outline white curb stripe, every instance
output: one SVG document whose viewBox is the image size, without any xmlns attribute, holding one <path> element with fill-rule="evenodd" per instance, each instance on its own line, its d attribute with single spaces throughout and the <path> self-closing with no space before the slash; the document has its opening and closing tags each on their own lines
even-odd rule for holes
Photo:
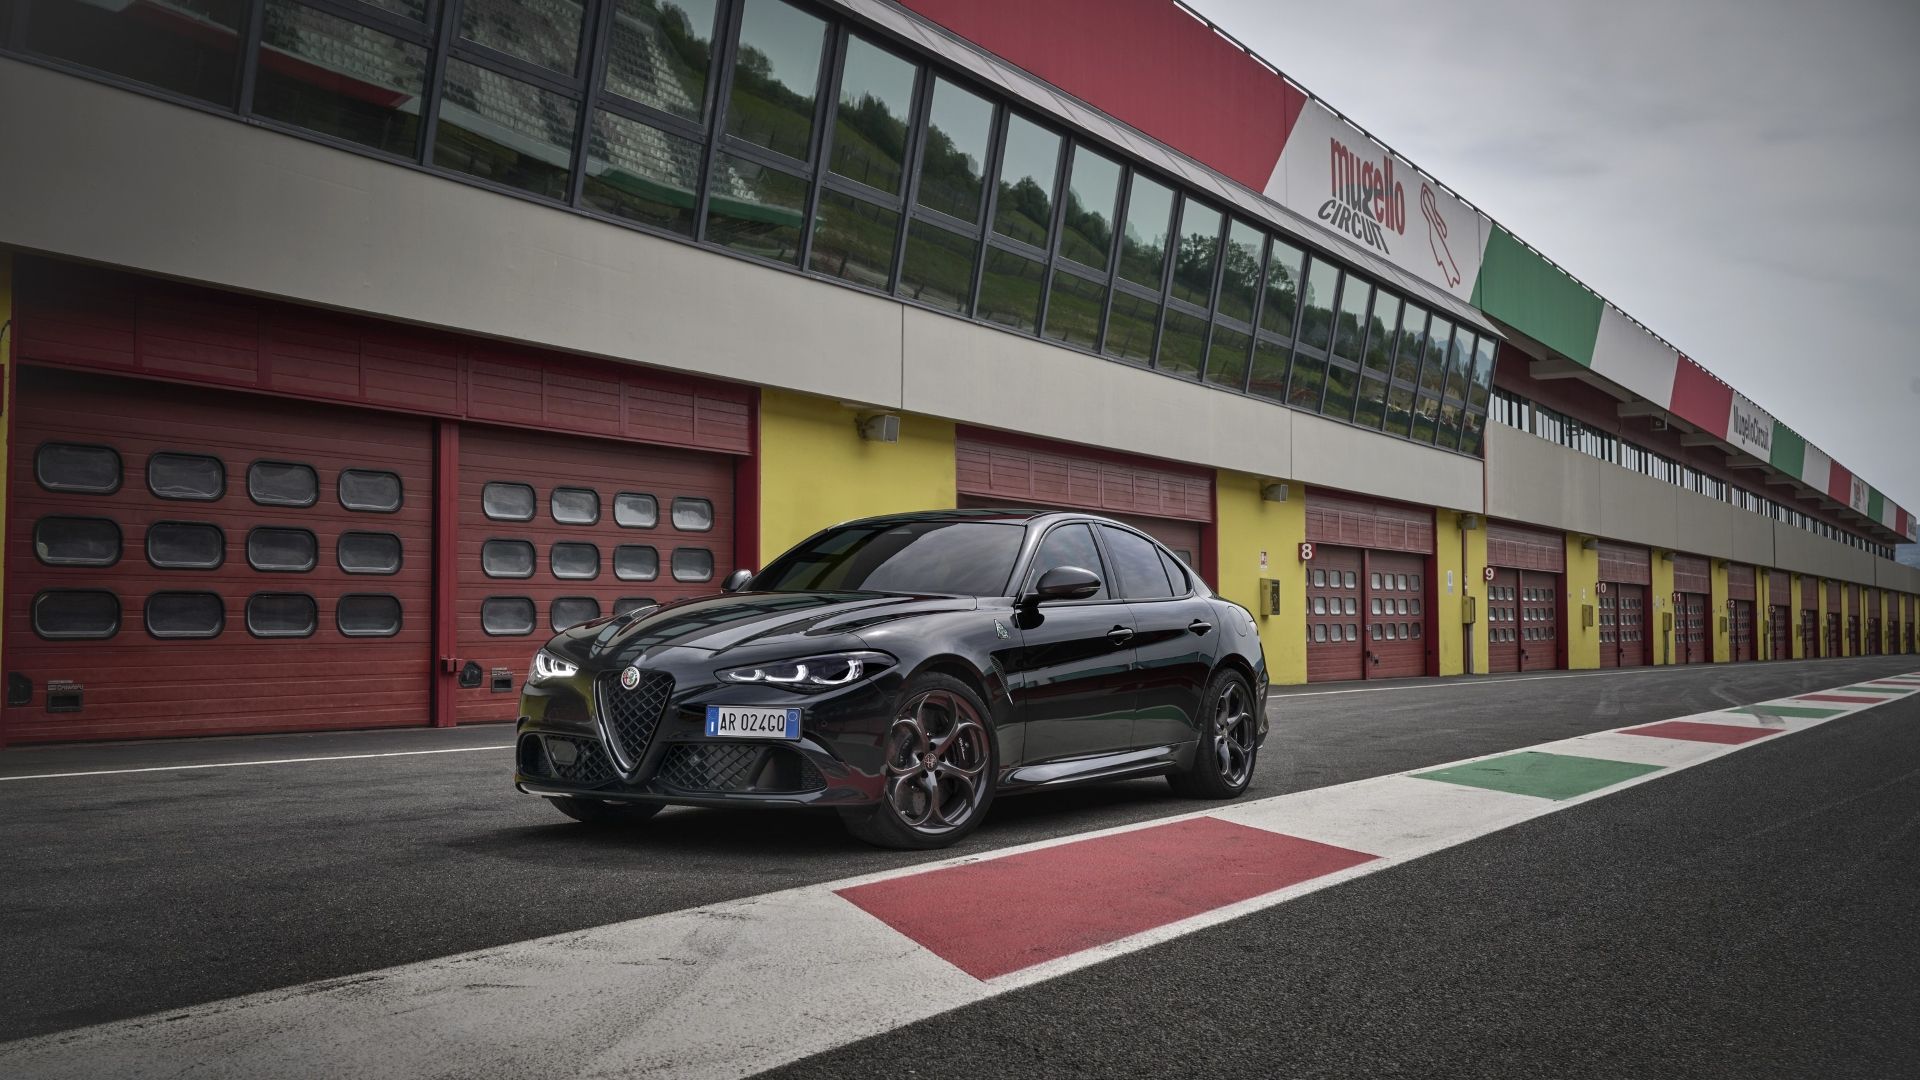
<svg viewBox="0 0 1920 1080">
<path fill-rule="evenodd" d="M 0 776 L 0 782 L 200 770 L 265 765 L 279 765 L 376 759 L 495 750 L 512 750 L 512 744 L 341 755 L 174 765 L 131 768 L 125 769 L 84 771 L 7 776 Z"/>
<path fill-rule="evenodd" d="M 506 1075 L 735 1079 L 1189 933 L 1714 759 L 1828 721 L 1713 712 L 1675 719 L 1776 728 L 1782 734 L 1737 745 L 1683 742 L 1611 731 L 1524 749 L 1663 765 L 1661 770 L 1560 802 L 1416 778 L 1412 775 L 1507 756 L 1511 750 L 1395 774 L 719 904 L 1 1045 L 0 1074 L 50 1078 L 192 1076 L 248 1078 L 288 1073 L 389 1077 Z M 836 895 L 839 889 L 1206 816 L 1371 853 L 1379 859 L 992 980 L 979 982 Z M 1876 706 L 1834 704 L 1837 720 Z"/>
</svg>

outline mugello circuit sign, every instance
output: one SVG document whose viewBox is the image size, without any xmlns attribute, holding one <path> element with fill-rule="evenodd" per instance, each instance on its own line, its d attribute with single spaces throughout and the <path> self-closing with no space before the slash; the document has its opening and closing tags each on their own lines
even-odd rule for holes
<svg viewBox="0 0 1920 1080">
<path fill-rule="evenodd" d="M 1391 153 L 1317 102 L 1309 102 L 1302 112 L 1262 194 L 1464 301 L 1470 298 L 1492 223 L 1418 172 L 1410 163 Z"/>
</svg>

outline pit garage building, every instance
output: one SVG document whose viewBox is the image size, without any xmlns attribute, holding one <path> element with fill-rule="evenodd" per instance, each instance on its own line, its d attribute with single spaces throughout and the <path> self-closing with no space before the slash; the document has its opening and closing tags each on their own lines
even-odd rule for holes
<svg viewBox="0 0 1920 1080">
<path fill-rule="evenodd" d="M 46 0 L 3 0 L 0 20 L 0 362 L 4 362 L 4 741 L 29 742 L 509 721 L 530 654 L 551 630 L 634 606 L 703 593 L 827 523 L 915 508 L 1017 504 L 1097 509 L 1146 528 L 1257 616 L 1279 683 L 1913 652 L 1918 571 L 1891 562 L 1892 546 L 1920 536 L 1912 514 L 1198 15 L 1169 0 Z"/>
</svg>

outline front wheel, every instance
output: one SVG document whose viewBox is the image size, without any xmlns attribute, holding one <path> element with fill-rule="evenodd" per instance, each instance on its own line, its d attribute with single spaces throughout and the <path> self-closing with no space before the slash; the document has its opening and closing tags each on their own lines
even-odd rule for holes
<svg viewBox="0 0 1920 1080">
<path fill-rule="evenodd" d="M 964 682 L 944 675 L 929 673 L 914 678 L 904 690 L 886 738 L 885 784 L 879 804 L 842 810 L 842 818 L 852 835 L 877 846 L 910 850 L 936 849 L 951 845 L 974 830 L 985 815 L 994 795 L 996 764 L 994 741 L 984 703 Z"/>
<path fill-rule="evenodd" d="M 600 826 L 638 823 L 651 818 L 663 808 L 659 804 L 643 803 L 610 802 L 601 800 L 566 797 L 548 797 L 547 801 L 564 815 L 581 823 Z"/>
<path fill-rule="evenodd" d="M 1236 671 L 1224 668 L 1213 675 L 1202 698 L 1201 714 L 1206 723 L 1190 769 L 1167 776 L 1174 793 L 1195 798 L 1230 799 L 1244 793 L 1250 782 L 1258 750 L 1258 718 L 1252 690 L 1246 679 Z"/>
</svg>

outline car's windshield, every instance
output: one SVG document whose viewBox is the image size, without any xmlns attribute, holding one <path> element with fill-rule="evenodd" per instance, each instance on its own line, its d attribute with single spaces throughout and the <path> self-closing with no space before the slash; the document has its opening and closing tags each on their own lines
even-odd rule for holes
<svg viewBox="0 0 1920 1080">
<path fill-rule="evenodd" d="M 859 591 L 1004 596 L 1025 533 L 1024 525 L 1001 522 L 957 521 L 918 521 L 901 523 L 853 524 L 825 532 L 779 557 L 753 580 L 753 589 L 783 591 Z"/>
</svg>

